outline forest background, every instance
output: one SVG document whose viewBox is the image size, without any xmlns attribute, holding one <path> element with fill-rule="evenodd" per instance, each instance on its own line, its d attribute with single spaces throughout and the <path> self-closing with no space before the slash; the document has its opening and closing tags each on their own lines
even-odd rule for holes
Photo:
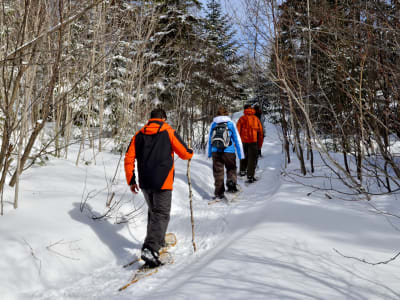
<svg viewBox="0 0 400 300">
<path fill-rule="evenodd" d="M 385 1 L 309 0 L 305 1 L 243 0 L 239 17 L 224 15 L 219 1 L 144 1 L 104 0 L 83 1 L 65 0 L 3 0 L 0 9 L 0 131 L 1 138 L 0 165 L 1 216 L 4 212 L 3 192 L 6 185 L 14 190 L 13 207 L 18 208 L 19 175 L 33 165 L 44 164 L 49 156 L 68 157 L 69 146 L 78 143 L 81 150 L 88 147 L 95 152 L 103 151 L 103 140 L 112 139 L 115 152 L 123 153 L 132 134 L 143 125 L 154 107 L 161 106 L 168 111 L 168 121 L 196 151 L 204 151 L 210 123 L 218 106 L 225 105 L 233 112 L 241 110 L 244 103 L 258 103 L 269 120 L 282 128 L 282 147 L 288 165 L 294 158 L 300 162 L 300 169 L 286 173 L 291 180 L 307 185 L 319 168 L 327 169 L 316 189 L 326 191 L 327 196 L 354 201 L 369 201 L 372 196 L 387 195 L 396 196 L 400 189 L 400 168 L 398 162 L 400 79 L 400 3 L 396 0 Z M 320 156 L 323 165 L 314 165 L 314 155 Z M 334 181 L 341 181 L 346 188 L 335 189 Z M 79 151 L 76 157 L 76 165 L 82 163 Z M 232 30 L 234 22 L 239 34 Z M 390 216 L 390 211 L 379 211 Z"/>
</svg>

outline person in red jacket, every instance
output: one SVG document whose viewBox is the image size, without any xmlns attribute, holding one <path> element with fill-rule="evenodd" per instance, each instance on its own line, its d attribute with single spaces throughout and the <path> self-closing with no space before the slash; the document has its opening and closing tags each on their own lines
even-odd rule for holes
<svg viewBox="0 0 400 300">
<path fill-rule="evenodd" d="M 263 131 L 261 123 L 259 119 L 255 115 L 255 110 L 249 105 L 244 105 L 244 115 L 238 120 L 237 124 L 237 128 L 241 138 L 243 145 L 245 155 L 244 159 L 240 160 L 240 176 L 244 176 L 247 172 L 247 182 L 251 183 L 257 180 L 254 175 L 257 162 L 258 150 L 261 149 L 263 141 Z"/>
<path fill-rule="evenodd" d="M 263 122 L 263 113 L 259 105 L 257 104 L 252 107 L 255 109 L 255 116 L 260 120 L 263 130 L 263 139 L 265 136 L 265 130 Z M 261 147 L 259 147 L 258 152 L 258 157 L 261 157 Z"/>
<path fill-rule="evenodd" d="M 150 118 L 146 125 L 135 134 L 132 139 L 125 155 L 124 164 L 126 179 L 132 193 L 137 194 L 140 186 L 148 206 L 147 234 L 142 247 L 141 257 L 149 267 L 155 267 L 161 264 L 159 257 L 159 251 L 165 244 L 165 237 L 170 217 L 171 201 L 174 177 L 174 153 L 178 154 L 179 158 L 186 160 L 191 159 L 193 155 L 193 151 L 187 147 L 175 130 L 165 122 L 167 118 L 165 111 L 162 109 L 156 109 L 151 112 Z M 139 183 L 137 183 L 135 173 L 135 159 L 137 162 L 137 171 L 139 179 Z"/>
</svg>

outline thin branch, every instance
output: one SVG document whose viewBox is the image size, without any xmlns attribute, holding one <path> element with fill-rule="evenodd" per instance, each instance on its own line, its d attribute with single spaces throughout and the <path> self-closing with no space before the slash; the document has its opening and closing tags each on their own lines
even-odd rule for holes
<svg viewBox="0 0 400 300">
<path fill-rule="evenodd" d="M 23 237 L 23 240 L 25 243 L 30 249 L 30 253 L 33 258 L 39 262 L 38 271 L 40 276 L 41 272 L 41 261 L 35 254 L 32 247 L 31 246 Z"/>
<path fill-rule="evenodd" d="M 59 252 L 52 249 L 53 246 L 61 244 L 62 245 L 66 244 L 67 243 L 71 243 L 74 241 L 70 242 L 63 242 L 63 239 L 57 242 L 53 243 L 46 247 L 47 250 L 56 254 L 65 258 L 67 258 L 73 260 L 79 261 L 80 259 L 78 258 L 70 257 L 60 253 Z"/>
<path fill-rule="evenodd" d="M 90 5 L 85 8 L 80 12 L 70 17 L 63 22 L 62 22 L 51 28 L 37 37 L 30 41 L 26 43 L 12 52 L 6 55 L 4 60 L 0 62 L 0 63 L 4 63 L 8 60 L 16 59 L 15 58 L 16 54 L 17 54 L 22 51 L 31 46 L 35 45 L 38 41 L 47 36 L 67 25 L 71 23 L 83 15 L 88 11 L 99 4 L 105 1 L 106 0 L 98 0 L 96 1 L 95 1 Z"/>
<path fill-rule="evenodd" d="M 400 252 L 398 253 L 394 256 L 389 259 L 384 261 L 374 262 L 370 262 L 364 259 L 356 258 L 358 257 L 348 256 L 344 255 L 336 249 L 334 247 L 333 250 L 343 257 L 346 258 L 356 260 L 363 263 L 371 265 L 376 265 L 387 264 L 393 261 L 398 257 L 400 256 Z"/>
</svg>

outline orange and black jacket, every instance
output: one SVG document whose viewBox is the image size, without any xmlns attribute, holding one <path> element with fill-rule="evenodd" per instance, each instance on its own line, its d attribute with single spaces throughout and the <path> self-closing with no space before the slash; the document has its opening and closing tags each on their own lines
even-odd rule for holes
<svg viewBox="0 0 400 300">
<path fill-rule="evenodd" d="M 128 185 L 136 184 L 135 169 L 135 159 L 137 160 L 137 164 L 139 180 L 139 186 L 141 189 L 162 190 L 172 190 L 174 177 L 174 151 L 182 159 L 189 160 L 193 155 L 193 151 L 189 149 L 176 132 L 165 122 L 161 119 L 150 119 L 146 125 L 134 135 L 126 152 L 124 161 L 125 173 Z"/>
<path fill-rule="evenodd" d="M 264 136 L 263 135 L 263 129 L 260 120 L 256 117 L 254 108 L 248 108 L 244 110 L 244 115 L 238 120 L 237 124 L 237 128 L 243 143 L 257 143 L 260 150 L 263 143 Z"/>
</svg>

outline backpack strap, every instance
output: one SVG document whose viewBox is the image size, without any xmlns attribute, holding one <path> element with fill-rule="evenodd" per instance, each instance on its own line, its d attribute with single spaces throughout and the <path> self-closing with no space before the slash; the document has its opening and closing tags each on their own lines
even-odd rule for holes
<svg viewBox="0 0 400 300">
<path fill-rule="evenodd" d="M 156 134 L 158 134 L 160 132 L 162 125 L 163 127 L 164 122 L 160 121 L 158 121 L 152 120 L 154 121 L 150 121 L 145 125 L 148 125 L 152 123 L 155 123 L 160 125 Z M 144 133 L 145 133 L 147 128 L 148 127 L 144 128 Z"/>
</svg>

